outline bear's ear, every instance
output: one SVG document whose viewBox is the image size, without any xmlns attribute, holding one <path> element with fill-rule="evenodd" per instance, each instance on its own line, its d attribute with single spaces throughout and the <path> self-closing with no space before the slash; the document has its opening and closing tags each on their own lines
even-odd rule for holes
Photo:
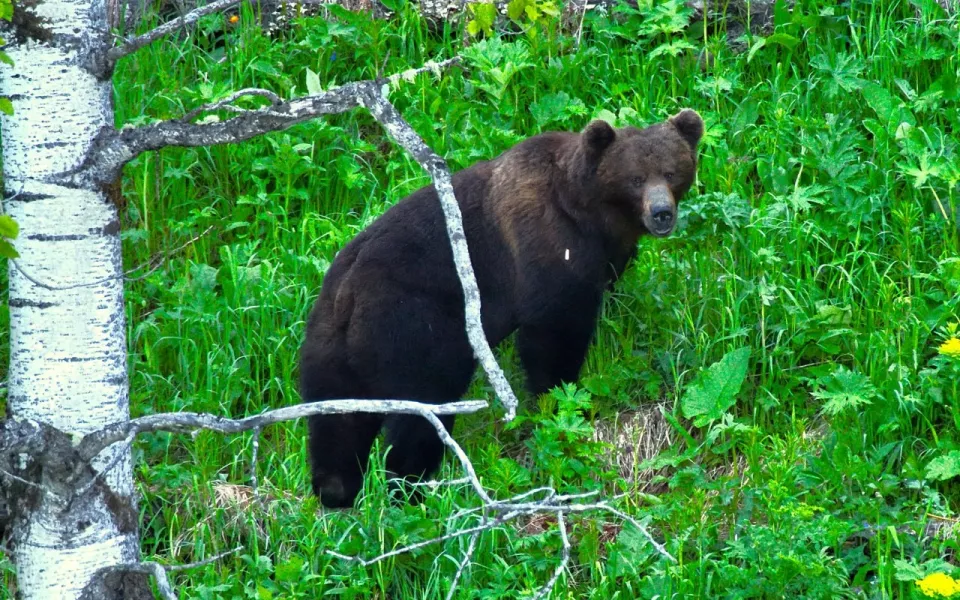
<svg viewBox="0 0 960 600">
<path fill-rule="evenodd" d="M 613 142 L 616 136 L 616 132 L 606 121 L 600 120 L 594 120 L 582 131 L 582 143 L 584 147 L 592 157 L 597 157 Z"/>
<path fill-rule="evenodd" d="M 685 109 L 668 120 L 677 130 L 685 141 L 690 145 L 691 149 L 695 149 L 704 132 L 704 122 L 698 113 L 690 109 Z"/>
</svg>

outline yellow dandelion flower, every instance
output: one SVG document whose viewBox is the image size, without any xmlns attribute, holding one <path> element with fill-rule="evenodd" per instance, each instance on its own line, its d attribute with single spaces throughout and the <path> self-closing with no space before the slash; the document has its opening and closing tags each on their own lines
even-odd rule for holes
<svg viewBox="0 0 960 600">
<path fill-rule="evenodd" d="M 940 354 L 954 358 L 960 358 L 960 338 L 952 337 L 939 346 L 938 351 Z"/>
<path fill-rule="evenodd" d="M 960 592 L 960 581 L 954 579 L 947 574 L 938 572 L 929 575 L 917 581 L 916 584 L 924 595 L 931 597 L 950 597 Z"/>
<path fill-rule="evenodd" d="M 231 15 L 228 20 L 229 20 L 229 23 L 234 24 L 238 23 L 240 19 L 241 18 L 237 15 Z"/>
</svg>

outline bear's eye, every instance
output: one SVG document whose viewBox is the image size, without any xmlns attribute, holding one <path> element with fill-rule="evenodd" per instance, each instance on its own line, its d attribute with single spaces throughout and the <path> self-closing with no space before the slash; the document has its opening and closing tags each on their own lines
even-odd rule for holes
<svg viewBox="0 0 960 600">
<path fill-rule="evenodd" d="M 670 172 L 664 173 L 664 177 L 667 182 L 672 182 L 674 178 L 674 173 Z"/>
<path fill-rule="evenodd" d="M 645 182 L 645 178 L 642 176 L 635 176 L 632 180 L 632 184 L 637 187 L 642 187 Z"/>
</svg>

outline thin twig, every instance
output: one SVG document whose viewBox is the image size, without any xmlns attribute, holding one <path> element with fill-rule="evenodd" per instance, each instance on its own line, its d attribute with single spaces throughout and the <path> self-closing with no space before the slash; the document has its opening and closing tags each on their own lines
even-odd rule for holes
<svg viewBox="0 0 960 600">
<path fill-rule="evenodd" d="M 181 117 L 180 121 L 184 122 L 188 122 L 198 114 L 223 108 L 235 109 L 239 112 L 245 111 L 236 107 L 228 106 L 240 98 L 246 96 L 258 96 L 263 97 L 269 100 L 273 107 L 282 103 L 282 99 L 275 93 L 268 90 L 257 88 L 246 88 L 238 91 L 219 101 L 201 106 L 193 110 Z"/>
<path fill-rule="evenodd" d="M 547 597 L 569 562 L 571 546 L 566 529 L 564 514 L 562 511 L 557 511 L 558 527 L 562 542 L 562 551 L 561 560 L 550 579 L 539 591 L 532 600 L 540 600 Z"/>
<path fill-rule="evenodd" d="M 579 22 L 577 27 L 575 43 L 574 48 L 579 49 L 580 48 L 584 22 L 588 4 L 588 0 L 582 0 L 582 8 Z"/>
<path fill-rule="evenodd" d="M 20 477 L 1 468 L 0 469 L 0 477 L 5 477 L 19 483 L 38 490 L 50 499 L 59 501 L 64 499 L 61 496 L 43 486 Z"/>
<path fill-rule="evenodd" d="M 224 558 L 231 555 L 236 554 L 243 550 L 243 546 L 238 546 L 233 549 L 226 551 L 209 558 L 197 562 L 179 565 L 172 565 L 165 568 L 170 572 L 179 572 L 209 565 L 219 561 Z"/>
<path fill-rule="evenodd" d="M 204 16 L 227 9 L 240 2 L 240 0 L 218 0 L 207 5 L 193 10 L 179 17 L 161 25 L 146 33 L 131 39 L 119 46 L 114 47 L 107 51 L 103 59 L 103 73 L 109 73 L 118 60 L 178 30 L 188 27 Z"/>
<path fill-rule="evenodd" d="M 619 510 L 604 504 L 602 509 L 618 516 L 633 525 L 661 555 L 667 558 L 673 563 L 677 563 L 677 559 L 670 554 L 663 545 L 659 544 L 650 534 L 646 528 L 634 518 Z"/>
<path fill-rule="evenodd" d="M 408 481 L 403 478 L 392 478 L 388 481 L 402 482 L 404 485 L 412 487 L 425 487 L 433 491 L 442 487 L 450 487 L 460 485 L 469 484 L 470 480 L 468 476 L 451 480 L 433 480 L 417 482 L 418 481 Z"/>
<path fill-rule="evenodd" d="M 209 233 L 214 227 L 210 226 L 203 232 L 176 248 L 137 266 L 125 272 L 119 276 L 112 276 L 91 282 L 66 285 L 56 285 L 40 280 L 25 270 L 16 259 L 10 260 L 22 276 L 38 287 L 54 291 L 62 291 L 96 286 L 122 278 L 127 282 L 135 282 L 144 279 L 153 273 L 166 263 L 170 258 L 194 243 Z M 152 266 L 148 271 L 136 277 L 127 277 L 132 273 L 140 270 L 148 266 Z"/>
<path fill-rule="evenodd" d="M 250 470 L 251 488 L 255 499 L 259 502 L 260 500 L 258 485 L 257 468 L 257 461 L 260 437 L 262 427 L 257 427 L 253 429 L 252 440 L 252 454 Z"/>
<path fill-rule="evenodd" d="M 456 538 L 486 531 L 522 515 L 520 511 L 496 516 L 474 527 L 454 531 L 447 534 L 398 548 L 379 555 L 371 559 L 366 559 L 356 556 L 345 555 L 332 550 L 327 550 L 327 553 L 340 559 L 358 563 L 365 567 L 372 565 L 388 558 L 404 554 L 417 549 Z"/>
<path fill-rule="evenodd" d="M 476 548 L 480 532 L 475 532 L 470 538 L 467 550 L 464 554 L 463 558 L 459 565 L 456 573 L 450 585 L 446 600 L 452 600 L 456 591 L 458 583 L 463 573 L 468 565 Z"/>
</svg>

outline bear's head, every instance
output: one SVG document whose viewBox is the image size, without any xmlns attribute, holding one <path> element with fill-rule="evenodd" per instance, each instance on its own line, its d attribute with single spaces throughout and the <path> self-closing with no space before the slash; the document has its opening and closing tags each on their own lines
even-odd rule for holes
<svg viewBox="0 0 960 600">
<path fill-rule="evenodd" d="M 604 121 L 593 121 L 582 132 L 580 140 L 580 154 L 592 173 L 590 190 L 591 202 L 599 201 L 612 208 L 648 233 L 660 237 L 669 235 L 675 228 L 678 202 L 690 188 L 695 176 L 697 161 L 696 149 L 704 130 L 703 120 L 694 110 L 686 109 L 666 121 L 643 129 L 632 127 L 615 129 Z"/>
</svg>

